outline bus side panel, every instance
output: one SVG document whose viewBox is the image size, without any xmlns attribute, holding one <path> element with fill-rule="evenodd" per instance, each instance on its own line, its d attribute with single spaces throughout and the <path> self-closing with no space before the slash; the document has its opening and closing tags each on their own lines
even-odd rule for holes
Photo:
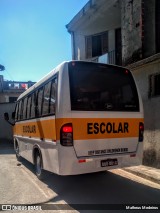
<svg viewBox="0 0 160 213">
<path fill-rule="evenodd" d="M 43 165 L 43 169 L 44 169 L 51 172 L 58 174 L 59 173 L 59 169 L 58 154 L 57 144 L 52 142 L 46 142 L 42 143 L 42 142 L 38 145 L 40 145 L 41 153 L 42 153 Z"/>
<path fill-rule="evenodd" d="M 41 118 L 36 119 L 23 121 L 16 123 L 15 127 L 14 128 L 14 136 L 18 143 L 19 147 L 20 155 L 24 158 L 34 164 L 34 160 L 33 151 L 35 147 L 39 148 L 41 152 L 43 161 L 43 168 L 46 170 L 53 172 L 58 173 L 59 169 L 58 158 L 58 153 L 56 143 L 56 133 L 55 120 L 55 116 L 51 116 L 47 117 Z"/>
</svg>

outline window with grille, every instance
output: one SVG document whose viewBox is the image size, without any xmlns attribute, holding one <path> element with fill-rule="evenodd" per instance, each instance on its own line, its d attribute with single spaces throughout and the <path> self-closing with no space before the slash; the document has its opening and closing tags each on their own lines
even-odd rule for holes
<svg viewBox="0 0 160 213">
<path fill-rule="evenodd" d="M 160 73 L 155 73 L 157 74 L 153 74 L 149 76 L 149 97 L 151 97 L 160 96 Z"/>
<path fill-rule="evenodd" d="M 87 36 L 86 39 L 86 58 L 90 58 L 103 55 L 104 54 L 108 52 L 108 32 L 105 32 L 103 33 L 90 36 Z"/>
</svg>

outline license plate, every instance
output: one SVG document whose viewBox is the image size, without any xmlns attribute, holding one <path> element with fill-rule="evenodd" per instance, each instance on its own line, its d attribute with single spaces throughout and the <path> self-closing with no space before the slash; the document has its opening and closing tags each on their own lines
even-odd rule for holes
<svg viewBox="0 0 160 213">
<path fill-rule="evenodd" d="M 118 160 L 116 159 L 109 159 L 105 160 L 102 160 L 101 163 L 101 167 L 105 167 L 118 165 Z"/>
</svg>

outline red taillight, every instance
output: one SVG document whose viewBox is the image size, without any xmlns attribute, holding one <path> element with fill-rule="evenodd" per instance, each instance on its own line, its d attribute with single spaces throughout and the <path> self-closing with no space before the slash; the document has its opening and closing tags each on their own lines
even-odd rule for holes
<svg viewBox="0 0 160 213">
<path fill-rule="evenodd" d="M 61 128 L 60 133 L 60 142 L 62 146 L 73 146 L 73 128 L 71 123 L 66 123 L 68 124 L 64 124 Z"/>
<path fill-rule="evenodd" d="M 75 62 L 73 60 L 72 65 L 73 66 L 75 66 Z"/>
<path fill-rule="evenodd" d="M 131 154 L 130 157 L 136 157 L 136 154 Z"/>
<path fill-rule="evenodd" d="M 82 159 L 77 162 L 81 163 L 85 163 L 87 161 L 84 159 Z"/>
<path fill-rule="evenodd" d="M 64 133 L 68 133 L 73 131 L 72 128 L 72 126 L 63 126 L 62 130 Z"/>
<path fill-rule="evenodd" d="M 144 130 L 144 125 L 141 121 L 139 124 L 139 142 L 143 142 L 143 138 Z"/>
<path fill-rule="evenodd" d="M 130 72 L 127 70 L 125 70 L 125 74 L 128 74 Z"/>
</svg>

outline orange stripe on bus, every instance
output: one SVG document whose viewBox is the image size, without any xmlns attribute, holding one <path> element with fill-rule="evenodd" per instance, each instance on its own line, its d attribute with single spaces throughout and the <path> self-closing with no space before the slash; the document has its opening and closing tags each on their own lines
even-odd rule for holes
<svg viewBox="0 0 160 213">
<path fill-rule="evenodd" d="M 139 122 L 143 122 L 143 119 L 128 118 L 100 118 L 73 118 L 71 119 L 58 119 L 56 120 L 57 132 L 58 139 L 59 141 L 59 136 L 58 132 L 62 125 L 66 123 L 72 123 L 73 127 L 73 136 L 74 140 L 98 139 L 113 138 L 138 137 L 139 133 Z M 127 124 L 128 126 L 128 132 L 127 129 Z M 100 130 L 101 127 L 102 133 Z"/>
<path fill-rule="evenodd" d="M 55 120 L 53 119 L 51 120 L 44 120 L 32 122 L 27 121 L 22 123 L 16 123 L 16 125 L 14 127 L 14 134 L 22 136 L 35 137 L 43 139 L 49 139 L 53 141 L 57 140 L 56 139 L 55 122 Z"/>
<path fill-rule="evenodd" d="M 14 134 L 22 136 L 34 137 L 46 139 L 49 139 L 53 141 L 58 140 L 60 140 L 60 130 L 63 125 L 67 123 L 72 123 L 73 127 L 73 140 L 77 140 L 98 139 L 113 138 L 138 137 L 139 133 L 139 122 L 143 122 L 143 118 L 57 118 L 59 119 L 45 120 L 44 120 L 32 122 L 27 121 L 22 123 L 17 123 L 14 127 Z"/>
</svg>

